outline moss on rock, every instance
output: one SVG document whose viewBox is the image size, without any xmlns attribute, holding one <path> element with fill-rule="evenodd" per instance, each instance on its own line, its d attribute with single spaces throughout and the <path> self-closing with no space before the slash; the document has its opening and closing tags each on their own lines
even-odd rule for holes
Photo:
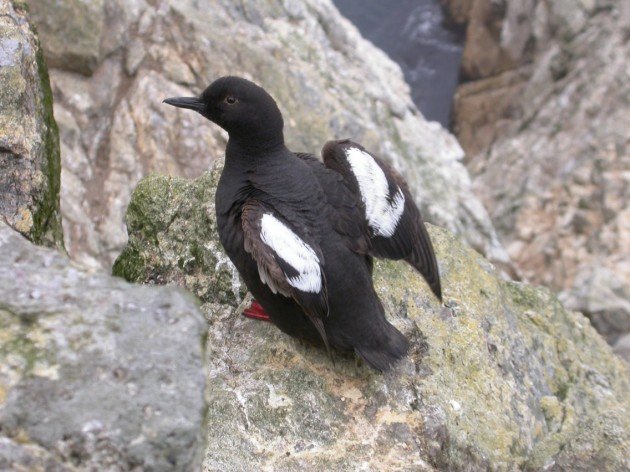
<svg viewBox="0 0 630 472">
<path fill-rule="evenodd" d="M 114 263 L 113 274 L 134 282 L 159 283 L 173 282 L 188 288 L 204 302 L 237 303 L 246 294 L 236 271 L 219 243 L 214 214 L 214 193 L 222 167 L 217 165 L 213 171 L 205 173 L 194 181 L 153 174 L 143 179 L 134 191 L 126 215 L 129 237 L 128 245 Z"/>
<path fill-rule="evenodd" d="M 52 95 L 48 74 L 41 47 L 35 31 L 29 24 L 26 11 L 22 4 L 5 0 L 0 5 L 0 48 L 2 52 L 0 74 L 0 172 L 0 212 L 10 225 L 37 244 L 63 248 L 63 235 L 59 205 L 60 181 L 60 151 L 58 130 L 53 116 Z"/>
</svg>

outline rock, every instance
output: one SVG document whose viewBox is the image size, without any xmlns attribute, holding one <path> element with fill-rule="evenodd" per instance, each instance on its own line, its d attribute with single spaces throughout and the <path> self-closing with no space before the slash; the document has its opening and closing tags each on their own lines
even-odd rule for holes
<svg viewBox="0 0 630 472">
<path fill-rule="evenodd" d="M 45 57 L 49 67 L 60 68 L 86 75 L 92 75 L 100 59 L 100 43 L 105 23 L 105 12 L 103 0 L 82 1 L 78 0 L 40 0 L 36 2 L 29 2 L 31 17 L 34 23 L 38 25 L 38 31 L 45 45 Z"/>
<path fill-rule="evenodd" d="M 0 470 L 153 470 L 157 471 L 192 470 L 199 465 L 203 448 L 204 412 L 204 345 L 206 337 L 205 323 L 193 297 L 177 288 L 135 286 L 105 274 L 89 272 L 75 265 L 58 252 L 34 246 L 4 224 L 0 225 Z"/>
<path fill-rule="evenodd" d="M 624 2 L 602 1 L 492 2 L 480 0 L 447 0 L 447 7 L 455 20 L 468 25 L 467 36 L 472 48 L 486 38 L 473 24 L 476 5 L 493 3 L 504 8 L 485 8 L 484 27 L 496 26 L 495 47 L 504 52 L 511 50 L 513 62 L 506 69 L 493 65 L 483 73 L 469 75 L 473 80 L 458 87 L 455 106 L 455 131 L 466 152 L 476 191 L 486 206 L 520 278 L 545 285 L 558 292 L 569 308 L 584 311 L 611 343 L 630 330 L 629 296 L 626 288 L 630 286 L 630 235 L 626 221 L 630 219 L 627 170 L 630 166 L 627 132 L 630 122 L 627 110 L 630 101 L 629 74 L 626 66 L 629 55 L 630 7 Z M 480 49 L 478 62 L 490 58 Z"/>
<path fill-rule="evenodd" d="M 529 64 L 539 43 L 544 44 L 547 39 L 547 24 L 540 26 L 542 11 L 546 14 L 545 4 L 536 0 L 519 1 L 469 0 L 441 0 L 452 21 L 467 29 L 462 62 L 462 82 L 454 98 L 454 129 L 458 139 L 469 158 L 476 156 L 502 136 L 507 126 L 520 116 L 517 105 L 523 89 L 532 72 Z"/>
<path fill-rule="evenodd" d="M 0 437 L 0 470 L 7 471 L 20 471 L 24 470 L 31 471 L 44 471 L 67 472 L 77 470 L 71 465 L 65 464 L 52 453 L 41 447 L 21 441 L 14 441 L 5 437 Z"/>
<path fill-rule="evenodd" d="M 38 244 L 63 248 L 63 239 L 59 201 L 60 171 L 59 137 L 52 109 L 52 97 L 48 75 L 37 36 L 29 25 L 25 9 L 20 3 L 7 0 L 0 0 L 0 216 L 11 226 Z"/>
<path fill-rule="evenodd" d="M 226 137 L 220 130 L 192 113 L 178 112 L 160 103 L 168 96 L 197 94 L 220 75 L 239 74 L 258 82 L 273 94 L 285 115 L 287 142 L 294 150 L 318 153 L 328 139 L 352 137 L 394 164 L 409 180 L 428 220 L 450 227 L 494 260 L 507 263 L 507 256 L 497 240 L 485 210 L 471 191 L 470 178 L 461 163 L 463 152 L 456 140 L 438 124 L 426 122 L 414 106 L 399 67 L 362 37 L 335 9 L 330 0 L 217 2 L 165 1 L 156 2 L 111 0 L 63 1 L 63 8 L 50 8 L 51 0 L 29 0 L 39 27 L 52 46 L 48 57 L 63 57 L 52 70 L 55 112 L 60 118 L 63 166 L 62 204 L 67 248 L 73 259 L 92 266 L 109 267 L 128 240 L 122 219 L 132 190 L 141 177 L 152 171 L 190 178 L 200 175 L 216 159 L 222 157 Z M 66 13 L 80 8 L 91 13 L 66 22 Z M 87 77 L 85 63 L 97 58 Z M 64 35 L 65 29 L 72 29 L 72 35 Z"/>
<path fill-rule="evenodd" d="M 513 105 L 523 91 L 530 71 L 526 66 L 519 69 L 506 71 L 498 75 L 465 83 L 459 86 L 455 97 L 454 118 L 456 135 L 466 151 L 469 160 L 473 158 L 490 144 L 500 139 L 512 123 L 518 112 Z"/>
<path fill-rule="evenodd" d="M 599 267 L 595 265 L 589 265 L 580 269 L 571 289 L 561 293 L 560 297 L 571 309 L 587 313 L 593 324 L 600 333 L 605 336 L 612 345 L 625 333 L 630 333 L 630 285 L 619 276 L 605 267 Z"/>
<path fill-rule="evenodd" d="M 531 77 L 522 85 L 512 122 L 501 125 L 503 130 L 490 147 L 470 159 L 469 168 L 475 177 L 474 187 L 489 211 L 510 257 L 516 264 L 523 278 L 561 292 L 567 306 L 584 311 L 611 342 L 630 330 L 630 232 L 627 225 L 630 220 L 629 130 L 630 72 L 627 67 L 630 50 L 626 30 L 630 25 L 630 19 L 621 14 L 619 4 L 598 10 L 583 28 L 565 34 L 559 24 L 549 47 L 539 53 L 531 66 Z M 548 20 L 553 27 L 557 18 L 551 14 Z"/>
<path fill-rule="evenodd" d="M 441 0 L 454 23 L 466 27 L 466 37 L 462 61 L 462 78 L 466 81 L 476 80 L 498 75 L 523 63 L 531 57 L 531 37 L 533 33 L 533 19 L 538 0 L 512 1 L 480 0 Z"/>
<path fill-rule="evenodd" d="M 614 352 L 629 363 L 630 363 L 630 333 L 624 335 L 619 339 L 618 339 L 614 345 Z"/>
<path fill-rule="evenodd" d="M 170 282 L 186 287 L 198 296 L 204 303 L 229 304 L 238 304 L 246 295 L 246 288 L 242 285 L 237 271 L 224 252 L 219 240 L 215 222 L 214 196 L 222 168 L 222 161 L 218 161 L 211 172 L 205 172 L 195 181 L 152 174 L 140 181 L 134 193 L 126 214 L 127 227 L 131 237 L 128 244 L 113 266 L 113 274 L 131 281 L 152 284 L 163 284 Z M 171 233 L 178 236 L 174 239 L 170 238 Z"/>
<path fill-rule="evenodd" d="M 567 311 L 548 290 L 503 280 L 492 265 L 446 230 L 429 225 L 442 275 L 446 307 L 440 307 L 422 278 L 402 262 L 377 262 L 374 281 L 390 320 L 412 340 L 411 354 L 391 373 L 382 375 L 356 363 L 352 356 L 337 353 L 334 366 L 324 351 L 291 339 L 269 324 L 242 318 L 243 292 L 217 241 L 212 200 L 220 166 L 192 181 L 155 175 L 143 179 L 133 195 L 127 216 L 130 242 L 115 264 L 114 271 L 134 281 L 183 284 L 204 300 L 202 307 L 209 321 L 209 428 L 204 470 L 542 470 L 622 470 L 630 467 L 630 376 L 627 368 L 581 314 Z"/>
</svg>

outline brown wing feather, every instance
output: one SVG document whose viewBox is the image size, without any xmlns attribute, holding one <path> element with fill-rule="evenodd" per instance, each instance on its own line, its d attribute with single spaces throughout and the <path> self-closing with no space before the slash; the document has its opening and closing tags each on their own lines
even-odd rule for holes
<svg viewBox="0 0 630 472">
<path fill-rule="evenodd" d="M 321 251 L 315 243 L 299 234 L 279 213 L 269 206 L 257 200 L 248 200 L 243 206 L 241 219 L 244 236 L 244 248 L 257 263 L 261 279 L 275 292 L 295 300 L 300 306 L 316 328 L 330 353 L 328 341 L 322 319 L 328 315 L 328 303 L 326 283 L 323 270 L 320 264 L 321 284 L 321 290 L 316 293 L 302 291 L 289 283 L 289 278 L 294 275 L 291 270 L 296 271 L 282 258 L 282 253 L 278 253 L 271 247 L 265 243 L 261 237 L 262 225 L 262 218 L 264 214 L 271 214 L 305 242 L 316 254 L 321 255 Z"/>
</svg>

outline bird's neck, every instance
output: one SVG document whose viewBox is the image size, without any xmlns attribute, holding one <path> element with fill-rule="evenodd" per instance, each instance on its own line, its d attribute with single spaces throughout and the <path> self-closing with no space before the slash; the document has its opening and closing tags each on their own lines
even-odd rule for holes
<svg viewBox="0 0 630 472">
<path fill-rule="evenodd" d="M 226 149 L 226 159 L 234 161 L 238 160 L 241 165 L 256 164 L 267 159 L 273 159 L 287 151 L 284 142 L 283 134 L 281 132 L 268 135 L 262 135 L 258 136 L 250 135 L 246 137 L 234 136 L 230 135 Z"/>
</svg>

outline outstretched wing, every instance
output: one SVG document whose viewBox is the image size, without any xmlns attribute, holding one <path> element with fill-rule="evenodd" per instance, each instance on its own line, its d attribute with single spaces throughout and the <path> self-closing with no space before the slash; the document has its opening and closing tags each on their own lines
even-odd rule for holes
<svg viewBox="0 0 630 472">
<path fill-rule="evenodd" d="M 274 292 L 294 299 L 302 308 L 316 328 L 328 349 L 328 342 L 322 319 L 328 315 L 328 306 L 326 282 L 323 269 L 323 256 L 318 245 L 306 235 L 301 235 L 276 211 L 272 207 L 257 200 L 250 199 L 242 206 L 242 224 L 244 235 L 244 248 L 256 261 L 261 280 Z"/>
<path fill-rule="evenodd" d="M 431 241 L 423 222 L 420 212 L 415 204 L 404 179 L 392 168 L 357 144 L 349 140 L 327 142 L 322 151 L 324 164 L 342 175 L 345 184 L 356 197 L 363 212 L 363 217 L 367 225 L 370 241 L 369 253 L 374 256 L 392 259 L 403 259 L 421 273 L 436 296 L 441 300 L 441 287 L 438 267 Z"/>
</svg>

